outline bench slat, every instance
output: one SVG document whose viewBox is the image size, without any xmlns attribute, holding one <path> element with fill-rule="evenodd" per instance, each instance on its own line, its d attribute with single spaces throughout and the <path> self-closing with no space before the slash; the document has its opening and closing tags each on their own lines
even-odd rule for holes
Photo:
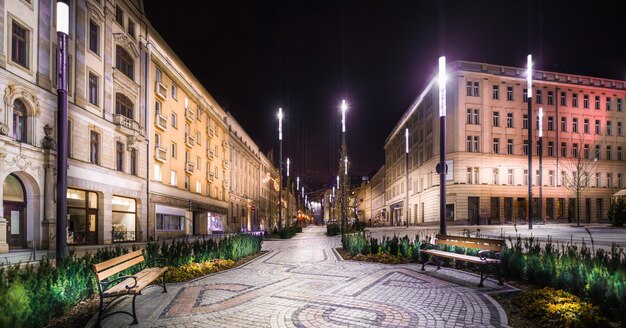
<svg viewBox="0 0 626 328">
<path fill-rule="evenodd" d="M 137 250 L 120 256 L 100 263 L 94 265 L 93 268 L 94 272 L 98 273 L 99 272 L 109 268 L 123 262 L 139 256 L 143 255 L 142 251 L 141 250 Z"/>
<path fill-rule="evenodd" d="M 423 253 L 428 254 L 434 255 L 439 257 L 443 257 L 463 260 L 463 261 L 481 264 L 485 263 L 494 264 L 500 263 L 500 260 L 496 259 L 487 259 L 483 261 L 480 257 L 472 256 L 463 254 L 459 254 L 438 250 L 422 250 Z"/>
<path fill-rule="evenodd" d="M 96 275 L 98 281 L 101 281 L 111 276 L 112 275 L 122 271 L 136 264 L 140 263 L 144 261 L 143 255 L 141 255 L 141 256 L 133 258 L 132 259 L 115 266 L 109 268 L 103 271 L 98 272 Z"/>
<path fill-rule="evenodd" d="M 437 240 L 448 240 L 465 241 L 475 243 L 486 244 L 490 244 L 504 246 L 506 241 L 501 239 L 481 238 L 467 237 L 461 236 L 445 235 L 441 235 L 439 234 L 435 236 Z"/>
<path fill-rule="evenodd" d="M 140 294 L 142 290 L 148 286 L 157 279 L 165 272 L 167 271 L 167 268 L 147 268 L 136 274 L 137 280 L 137 284 L 134 288 L 128 289 L 124 286 L 130 285 L 131 287 L 134 283 L 134 279 L 130 278 L 125 280 L 110 288 L 103 293 L 103 297 L 109 297 L 128 294 Z"/>
<path fill-rule="evenodd" d="M 435 243 L 440 244 L 455 246 L 470 248 L 485 250 L 488 250 L 500 252 L 502 251 L 502 246 L 494 245 L 490 244 L 474 243 L 461 241 L 447 240 L 443 239 L 441 240 L 437 239 Z"/>
</svg>

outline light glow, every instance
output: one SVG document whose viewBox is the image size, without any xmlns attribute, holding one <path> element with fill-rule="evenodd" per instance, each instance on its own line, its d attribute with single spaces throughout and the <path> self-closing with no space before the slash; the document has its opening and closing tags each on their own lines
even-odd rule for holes
<svg viewBox="0 0 626 328">
<path fill-rule="evenodd" d="M 341 109 L 342 113 L 342 132 L 344 133 L 346 132 L 345 123 L 345 116 L 347 109 L 347 105 L 345 99 L 343 100 L 342 101 Z"/>
<path fill-rule="evenodd" d="M 288 177 L 290 176 L 290 172 L 289 174 L 290 171 L 289 169 L 290 167 L 290 160 L 288 157 L 286 163 L 287 167 L 286 176 Z"/>
<path fill-rule="evenodd" d="M 541 138 L 543 135 L 542 122 L 543 114 L 543 110 L 541 106 L 539 109 L 538 115 L 538 119 L 539 137 Z"/>
<path fill-rule="evenodd" d="M 409 152 L 409 130 L 407 127 L 405 130 L 405 153 L 408 154 Z"/>
<path fill-rule="evenodd" d="M 439 87 L 439 117 L 446 117 L 446 78 L 447 80 L 446 73 L 446 60 L 444 55 L 439 58 L 439 73 L 438 77 Z"/>
<path fill-rule="evenodd" d="M 348 171 L 348 160 L 347 155 L 344 159 L 344 174 L 347 175 Z"/>
<path fill-rule="evenodd" d="M 64 2 L 58 1 L 57 4 L 57 32 L 61 32 L 65 34 L 69 35 L 69 6 L 68 4 Z"/>
<path fill-rule="evenodd" d="M 533 93 L 532 92 L 532 75 L 533 69 L 532 60 L 532 56 L 530 53 L 527 57 L 527 90 L 528 88 L 527 98 L 531 98 Z"/>
<path fill-rule="evenodd" d="M 282 123 L 283 115 L 282 108 L 279 108 L 279 110 L 277 116 L 279 120 L 279 140 L 282 140 Z"/>
<path fill-rule="evenodd" d="M 336 178 L 337 184 L 337 189 L 339 186 L 340 180 L 338 175 Z"/>
<path fill-rule="evenodd" d="M 304 186 L 302 186 L 301 190 L 301 194 L 303 198 L 304 196 Z"/>
<path fill-rule="evenodd" d="M 297 178 L 297 185 L 296 190 L 300 189 L 299 186 L 299 175 Z"/>
</svg>

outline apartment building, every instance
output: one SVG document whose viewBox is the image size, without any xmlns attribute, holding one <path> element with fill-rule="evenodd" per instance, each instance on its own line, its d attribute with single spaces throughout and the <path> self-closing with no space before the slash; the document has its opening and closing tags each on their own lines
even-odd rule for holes
<svg viewBox="0 0 626 328">
<path fill-rule="evenodd" d="M 470 223 L 517 221 L 526 217 L 526 208 L 528 184 L 528 151 L 533 153 L 533 199 L 532 203 L 533 217 L 550 218 L 574 218 L 574 195 L 571 178 L 576 175 L 576 162 L 587 162 L 582 183 L 584 189 L 580 204 L 581 221 L 594 222 L 606 219 L 610 196 L 625 186 L 626 167 L 624 125 L 626 121 L 624 103 L 626 96 L 626 82 L 608 79 L 536 70 L 533 76 L 533 123 L 528 119 L 525 69 L 480 63 L 458 61 L 448 65 L 447 100 L 447 220 L 466 220 Z M 439 159 L 438 86 L 433 78 L 416 98 L 385 141 L 385 204 L 389 215 L 385 224 L 405 223 L 404 211 L 406 199 L 405 182 L 409 179 L 409 225 L 439 220 L 439 177 L 435 169 Z M 543 163 L 541 184 L 539 182 L 538 145 L 538 109 L 543 109 Z M 409 128 L 409 173 L 405 168 L 405 128 Z M 534 129 L 532 142 L 528 141 L 528 128 Z M 539 185 L 544 196 L 539 200 Z M 538 214 L 539 201 L 542 205 Z"/>
<path fill-rule="evenodd" d="M 274 165 L 273 153 L 271 151 L 267 156 L 261 152 L 260 157 L 260 186 L 259 209 L 260 230 L 270 231 L 277 227 L 278 219 L 278 192 L 280 187 L 278 177 L 279 175 L 278 170 Z"/>
</svg>

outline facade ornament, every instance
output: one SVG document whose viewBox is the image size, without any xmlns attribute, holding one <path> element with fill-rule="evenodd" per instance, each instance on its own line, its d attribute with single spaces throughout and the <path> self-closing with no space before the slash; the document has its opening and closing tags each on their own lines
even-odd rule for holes
<svg viewBox="0 0 626 328">
<path fill-rule="evenodd" d="M 8 135 L 9 133 L 9 127 L 5 124 L 0 124 L 0 134 L 4 135 Z"/>
<path fill-rule="evenodd" d="M 21 85 L 10 85 L 6 87 L 4 97 L 5 108 L 13 108 L 13 102 L 17 99 L 23 100 L 26 104 L 29 111 L 28 116 L 38 117 L 41 111 L 38 98 L 28 89 Z"/>
<path fill-rule="evenodd" d="M 44 149 L 55 150 L 56 150 L 56 144 L 53 138 L 52 137 L 52 132 L 53 128 L 48 124 L 46 124 L 43 129 L 45 135 L 43 140 L 42 141 L 42 146 Z"/>
<path fill-rule="evenodd" d="M 18 155 L 13 158 L 14 164 L 14 165 L 22 171 L 24 171 L 29 168 L 31 167 L 32 163 L 28 158 L 28 157 L 22 154 L 21 154 L 19 155 Z"/>
<path fill-rule="evenodd" d="M 90 17 L 96 21 L 97 23 L 102 24 L 104 21 L 104 16 L 102 12 L 101 13 L 102 9 L 95 5 L 89 2 L 86 2 L 87 11 L 88 11 Z"/>
</svg>

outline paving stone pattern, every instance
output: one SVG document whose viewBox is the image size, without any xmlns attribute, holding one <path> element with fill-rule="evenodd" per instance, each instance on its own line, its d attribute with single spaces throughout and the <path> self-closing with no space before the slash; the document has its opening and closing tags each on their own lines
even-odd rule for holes
<svg viewBox="0 0 626 328">
<path fill-rule="evenodd" d="M 162 294 L 159 287 L 150 287 L 137 299 L 138 327 L 507 327 L 507 319 L 500 305 L 485 293 L 503 290 L 493 281 L 487 280 L 485 288 L 477 288 L 478 276 L 444 268 L 436 272 L 431 266 L 425 274 L 420 271 L 421 265 L 390 265 L 342 260 L 334 249 L 341 245 L 338 237 L 326 237 L 324 227 L 309 227 L 289 241 L 264 241 L 263 247 L 268 253 L 241 267 L 207 276 L 192 282 L 168 285 L 168 294 Z M 103 320 L 102 327 L 127 327 L 133 320 L 127 315 L 115 315 Z M 131 305 L 128 299 L 115 304 L 113 310 L 123 308 L 129 310 Z M 440 279 L 447 277 L 470 281 L 462 285 Z M 95 316 L 88 325 L 95 324 Z"/>
</svg>

